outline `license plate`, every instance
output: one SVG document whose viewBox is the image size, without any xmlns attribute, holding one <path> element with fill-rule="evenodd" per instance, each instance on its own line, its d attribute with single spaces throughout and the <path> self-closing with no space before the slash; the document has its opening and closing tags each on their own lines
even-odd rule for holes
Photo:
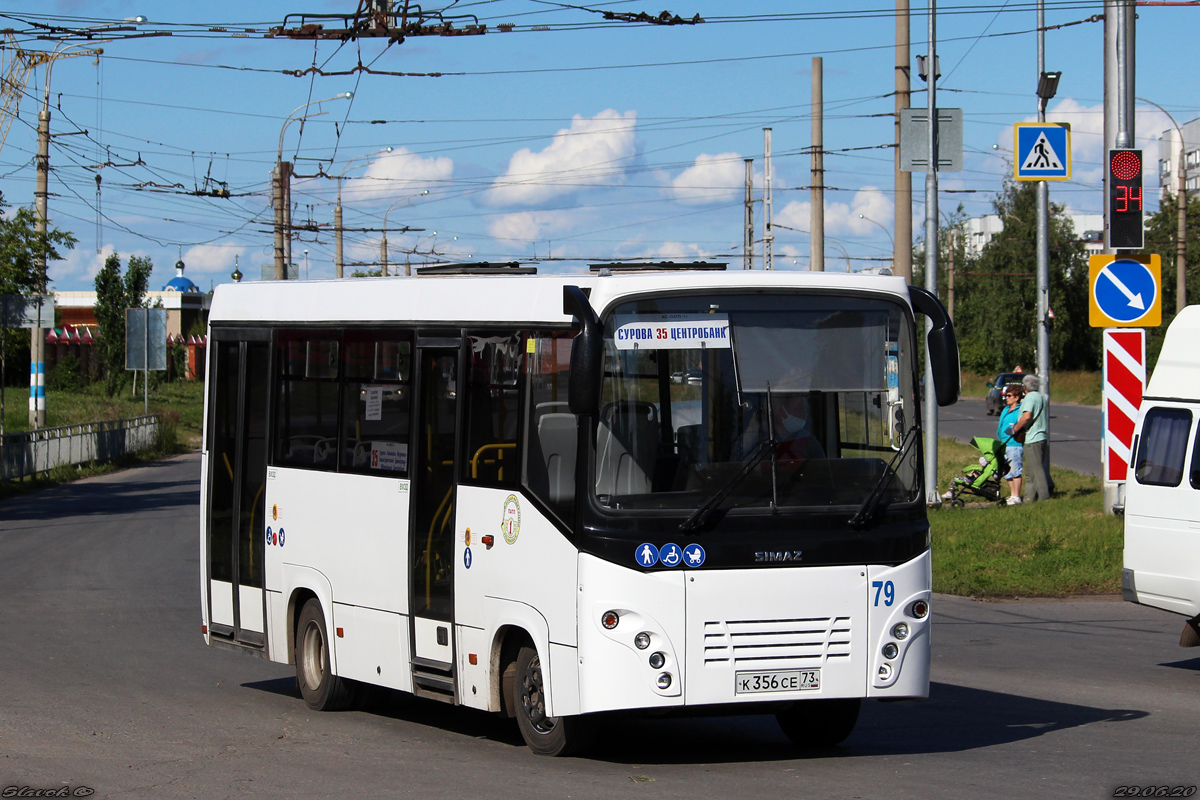
<svg viewBox="0 0 1200 800">
<path fill-rule="evenodd" d="M 798 691 L 820 690 L 820 668 L 803 670 L 752 672 L 737 672 L 735 676 L 735 694 Z"/>
</svg>

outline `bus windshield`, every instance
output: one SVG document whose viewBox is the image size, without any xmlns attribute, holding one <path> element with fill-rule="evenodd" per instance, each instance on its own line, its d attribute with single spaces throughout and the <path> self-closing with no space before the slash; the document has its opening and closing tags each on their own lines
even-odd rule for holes
<svg viewBox="0 0 1200 800">
<path fill-rule="evenodd" d="M 617 306 L 605 322 L 605 363 L 596 444 L 594 492 L 601 507 L 616 511 L 628 509 L 694 510 L 719 492 L 729 513 L 761 513 L 763 509 L 858 506 L 881 485 L 883 503 L 915 501 L 919 491 L 919 448 L 909 448 L 893 461 L 916 417 L 911 320 L 900 303 L 879 297 L 806 293 L 683 295 L 641 298 Z"/>
</svg>

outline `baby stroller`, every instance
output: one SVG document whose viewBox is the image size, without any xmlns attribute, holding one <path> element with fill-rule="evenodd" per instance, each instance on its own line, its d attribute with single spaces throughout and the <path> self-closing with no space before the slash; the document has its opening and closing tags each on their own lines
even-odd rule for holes
<svg viewBox="0 0 1200 800">
<path fill-rule="evenodd" d="M 963 495 L 972 495 L 1003 506 L 1005 502 L 1001 496 L 1002 488 L 1002 477 L 1008 470 L 1005 445 L 997 440 L 985 437 L 974 437 L 971 444 L 982 454 L 977 463 L 964 467 L 962 476 L 956 476 L 952 481 L 950 490 L 943 495 L 943 499 L 949 501 L 954 508 L 961 508 L 966 504 Z"/>
</svg>

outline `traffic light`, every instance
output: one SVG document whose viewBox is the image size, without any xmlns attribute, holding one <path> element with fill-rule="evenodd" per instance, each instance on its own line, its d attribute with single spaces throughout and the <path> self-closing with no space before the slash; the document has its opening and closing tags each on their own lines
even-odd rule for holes
<svg viewBox="0 0 1200 800">
<path fill-rule="evenodd" d="M 1108 195 L 1109 247 L 1116 249 L 1140 249 L 1144 246 L 1143 215 L 1142 151 L 1133 149 L 1112 149 L 1108 155 Z"/>
</svg>

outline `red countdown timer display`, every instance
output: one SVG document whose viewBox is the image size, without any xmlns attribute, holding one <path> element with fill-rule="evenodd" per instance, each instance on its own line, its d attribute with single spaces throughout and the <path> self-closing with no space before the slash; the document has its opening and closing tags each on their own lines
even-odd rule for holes
<svg viewBox="0 0 1200 800">
<path fill-rule="evenodd" d="M 1144 246 L 1142 173 L 1143 169 L 1142 150 L 1115 149 L 1109 151 L 1108 166 L 1108 196 L 1109 246 L 1114 249 L 1140 249 Z"/>
</svg>

